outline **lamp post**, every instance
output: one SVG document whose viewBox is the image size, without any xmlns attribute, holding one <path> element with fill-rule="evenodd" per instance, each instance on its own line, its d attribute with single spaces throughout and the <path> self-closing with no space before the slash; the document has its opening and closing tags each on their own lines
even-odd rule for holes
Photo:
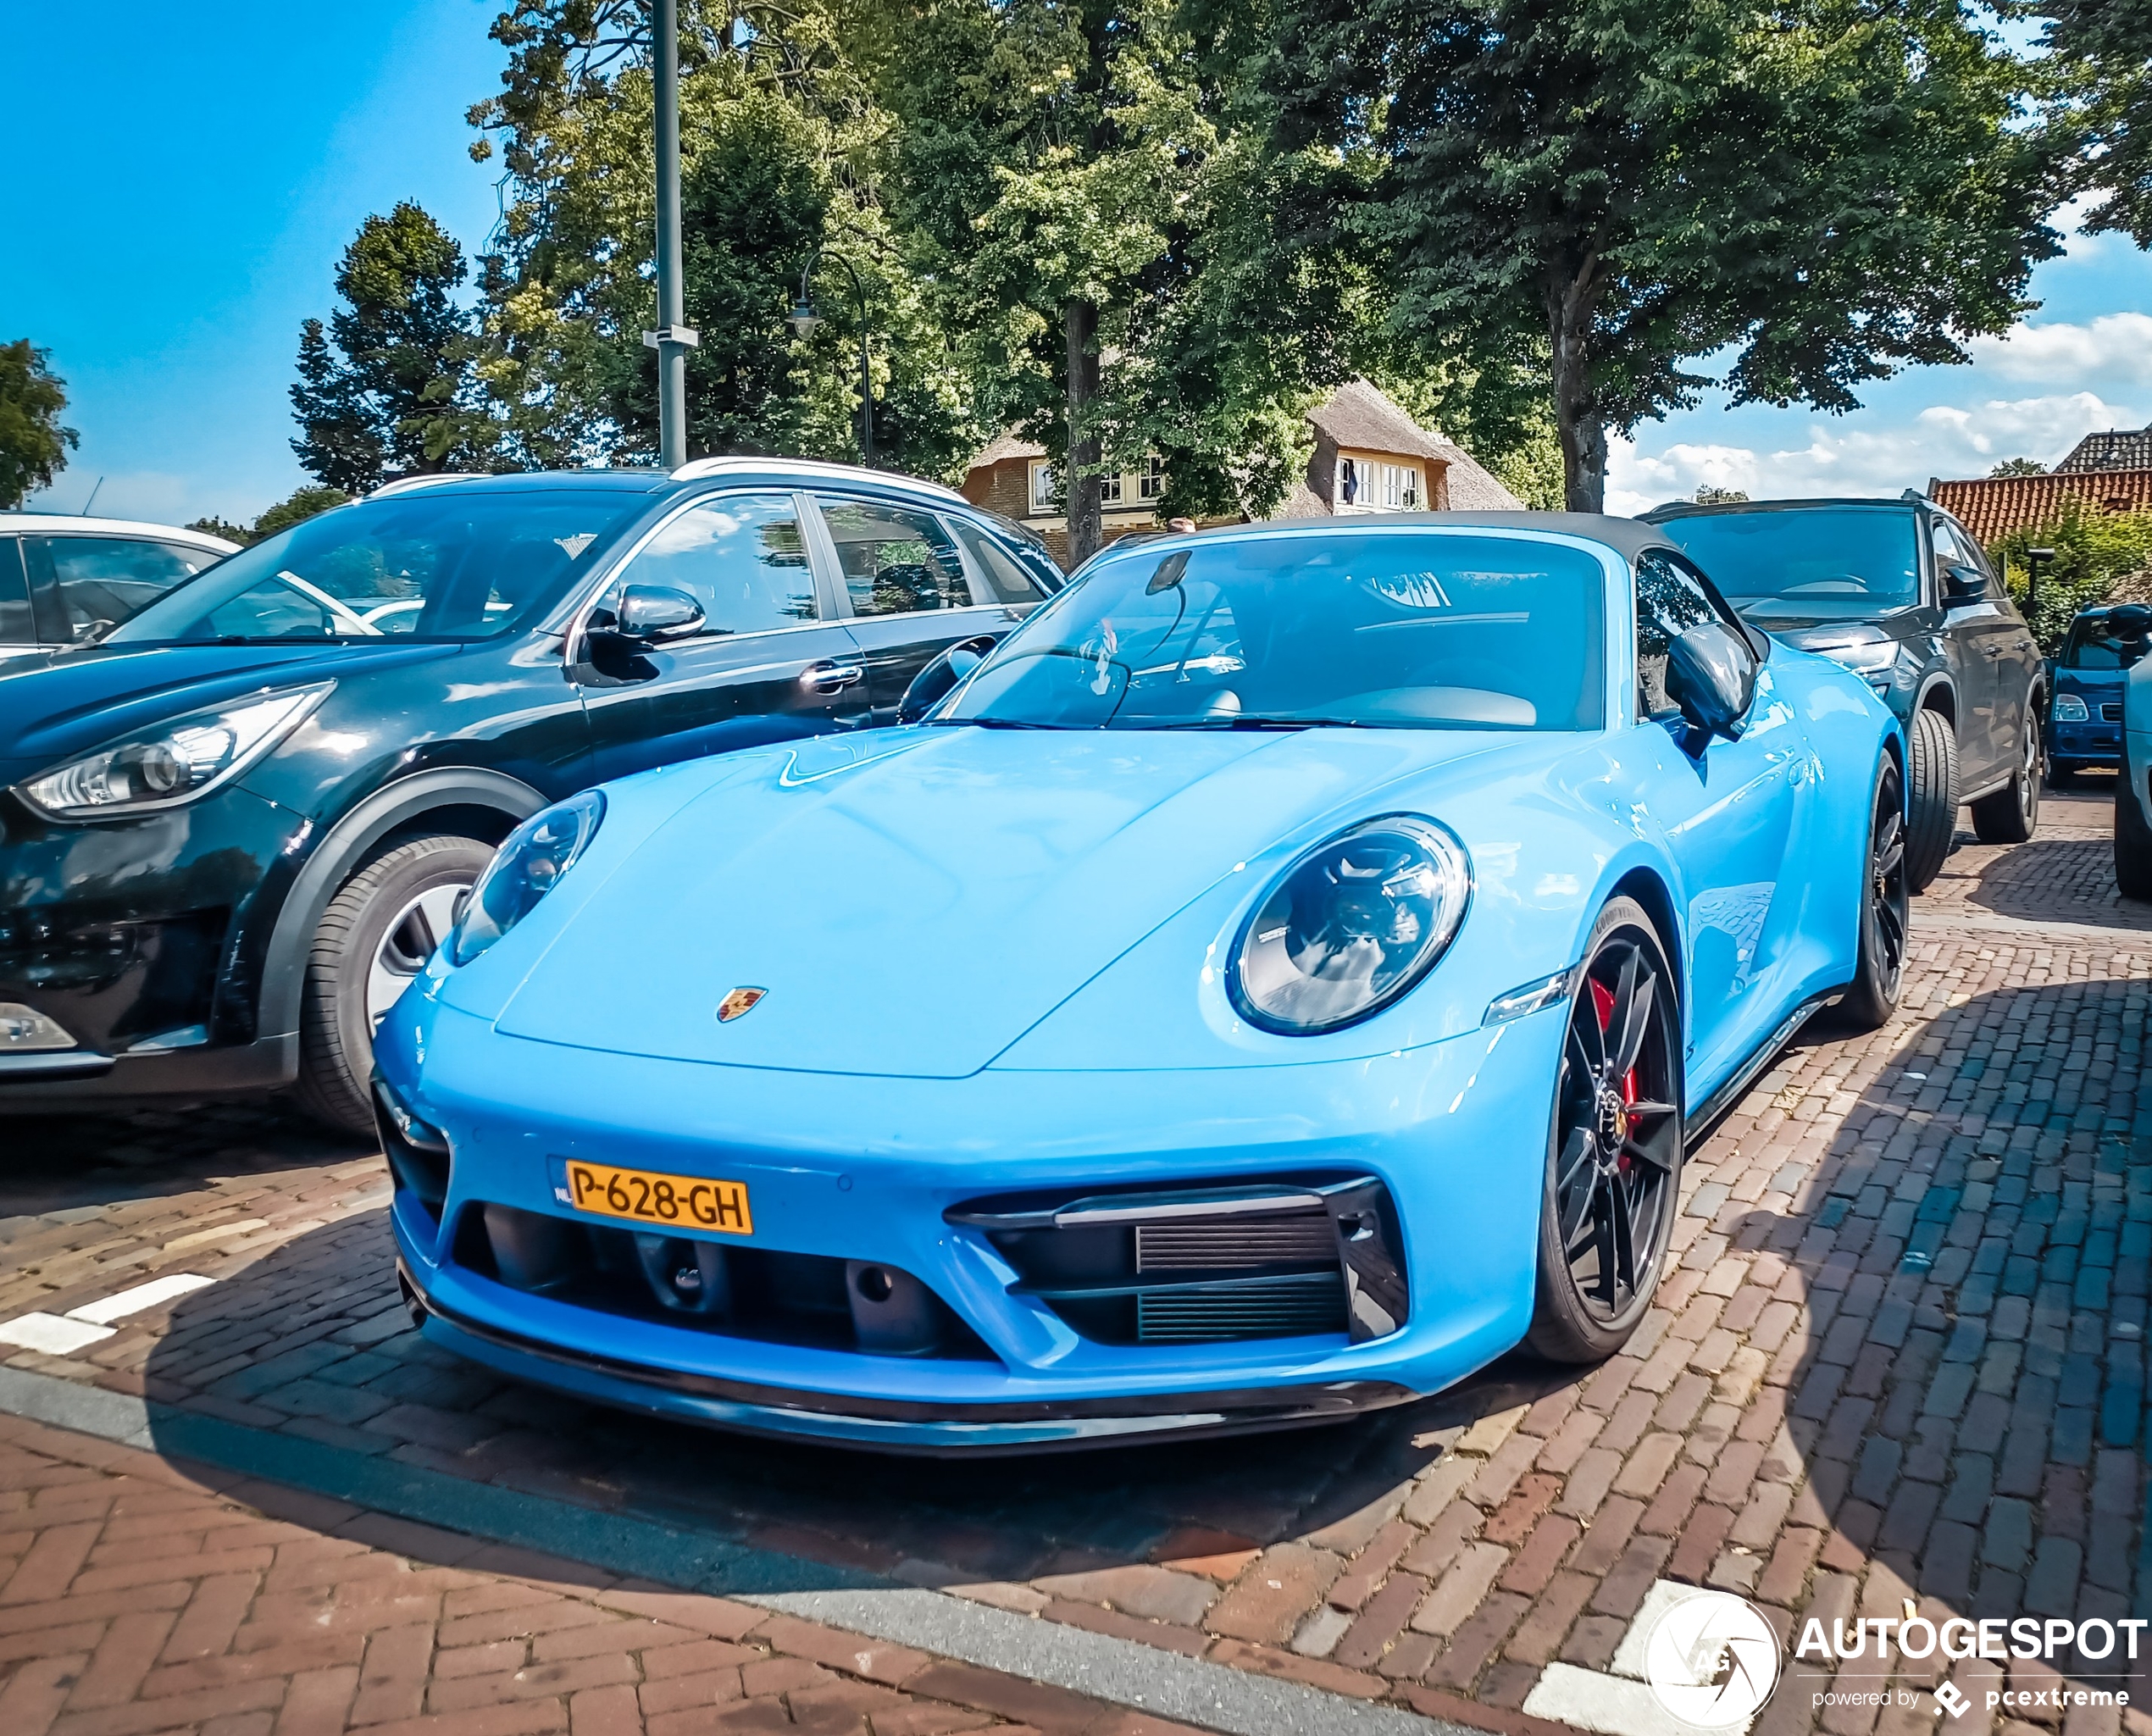
<svg viewBox="0 0 2152 1736">
<path fill-rule="evenodd" d="M 843 267 L 854 288 L 860 308 L 860 360 L 862 386 L 860 447 L 862 465 L 871 467 L 874 457 L 872 418 L 871 363 L 868 330 L 868 310 L 862 285 L 855 269 L 840 255 L 835 262 Z M 820 324 L 822 317 L 815 312 L 809 294 L 809 280 L 813 269 L 824 256 L 824 250 L 818 247 L 802 269 L 798 299 L 788 320 L 800 336 L 806 339 Z"/>
<path fill-rule="evenodd" d="M 677 469 L 686 462 L 685 353 L 699 343 L 699 333 L 685 325 L 679 100 L 678 0 L 655 0 L 652 8 L 657 201 L 656 269 L 659 329 L 642 333 L 643 344 L 657 351 L 660 463 L 668 470 Z"/>
<path fill-rule="evenodd" d="M 2028 547 L 2025 552 L 2028 572 L 2027 601 L 2028 607 L 2037 603 L 2041 568 L 2044 563 L 2052 561 L 2056 552 L 2051 547 Z"/>
</svg>

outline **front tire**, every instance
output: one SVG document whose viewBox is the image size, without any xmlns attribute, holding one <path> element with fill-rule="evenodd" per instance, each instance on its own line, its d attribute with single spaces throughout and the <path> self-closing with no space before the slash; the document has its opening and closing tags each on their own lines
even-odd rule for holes
<svg viewBox="0 0 2152 1736">
<path fill-rule="evenodd" d="M 1953 726 L 1939 712 L 1925 708 L 1914 713 L 1908 733 L 1910 801 L 1907 824 L 1905 872 L 1910 892 L 1924 891 L 1939 873 L 1955 838 L 1959 788 L 1957 750 Z"/>
<path fill-rule="evenodd" d="M 2031 840 L 2037 829 L 2043 775 L 2041 734 L 2037 717 L 2027 715 L 2013 779 L 2003 788 L 1971 804 L 1971 811 L 1977 835 L 1984 844 L 2017 844 Z"/>
<path fill-rule="evenodd" d="M 369 1090 L 374 1031 L 452 924 L 454 905 L 492 859 L 491 847 L 464 836 L 432 835 L 407 841 L 376 855 L 349 879 L 323 912 L 310 953 L 302 1007 L 297 1097 L 308 1115 L 340 1131 L 367 1135 L 374 1129 Z"/>
<path fill-rule="evenodd" d="M 1906 848 L 1902 813 L 1903 791 L 1896 763 L 1887 760 L 1877 779 L 1866 858 L 1855 976 L 1836 1010 L 1839 1021 L 1855 1030 L 1878 1029 L 1893 1016 L 1900 998 L 1906 948 L 1910 901 L 1905 869 Z"/>
<path fill-rule="evenodd" d="M 2122 896 L 2137 900 L 2152 901 L 2152 827 L 2148 827 L 2138 792 L 2132 787 L 2130 767 L 2126 757 L 2121 767 L 2116 795 L 2113 851 L 2116 885 Z"/>
<path fill-rule="evenodd" d="M 1534 1316 L 1525 1342 L 1539 1355 L 1561 1363 L 1589 1363 L 1609 1357 L 1630 1339 L 1649 1307 L 1665 1262 L 1678 1205 L 1683 1138 L 1680 1018 L 1674 978 L 1650 919 L 1639 904 L 1617 897 L 1602 911 L 1586 949 L 1583 975 L 1572 996 L 1559 1067 L 1540 1212 Z"/>
</svg>

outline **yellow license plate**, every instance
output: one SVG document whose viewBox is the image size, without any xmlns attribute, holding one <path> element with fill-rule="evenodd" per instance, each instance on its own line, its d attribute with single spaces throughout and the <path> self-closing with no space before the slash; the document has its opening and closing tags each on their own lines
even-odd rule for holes
<svg viewBox="0 0 2152 1736">
<path fill-rule="evenodd" d="M 569 1203 L 579 1210 L 645 1224 L 745 1235 L 752 1234 L 747 1188 L 738 1182 L 663 1174 L 569 1160 L 564 1164 Z"/>
</svg>

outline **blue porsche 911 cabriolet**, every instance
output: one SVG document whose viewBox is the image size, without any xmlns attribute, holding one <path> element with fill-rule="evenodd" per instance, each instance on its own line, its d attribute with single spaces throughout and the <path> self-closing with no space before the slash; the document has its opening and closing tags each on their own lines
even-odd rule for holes
<svg viewBox="0 0 2152 1736">
<path fill-rule="evenodd" d="M 1683 1149 L 1821 1003 L 1871 1026 L 1892 1012 L 1905 945 L 1903 739 L 1860 677 L 1751 631 L 1656 530 L 1615 519 L 1518 513 L 1256 526 L 1113 546 L 996 647 L 955 648 L 925 672 L 920 722 L 704 758 L 602 786 L 541 813 L 512 835 L 374 1046 L 403 1285 L 430 1339 L 497 1370 L 592 1400 L 736 1428 L 923 1452 L 1029 1448 L 1320 1421 L 1429 1394 L 1518 1345 L 1572 1362 L 1611 1354 L 1637 1327 L 1669 1257 Z"/>
</svg>

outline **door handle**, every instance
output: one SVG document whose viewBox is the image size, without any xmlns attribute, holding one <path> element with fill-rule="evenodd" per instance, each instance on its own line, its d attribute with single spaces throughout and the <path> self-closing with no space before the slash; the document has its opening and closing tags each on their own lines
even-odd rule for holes
<svg viewBox="0 0 2152 1736">
<path fill-rule="evenodd" d="M 826 661 L 810 665 L 801 675 L 801 685 L 813 691 L 826 695 L 834 694 L 862 679 L 866 673 L 863 664 L 840 664 Z"/>
</svg>

